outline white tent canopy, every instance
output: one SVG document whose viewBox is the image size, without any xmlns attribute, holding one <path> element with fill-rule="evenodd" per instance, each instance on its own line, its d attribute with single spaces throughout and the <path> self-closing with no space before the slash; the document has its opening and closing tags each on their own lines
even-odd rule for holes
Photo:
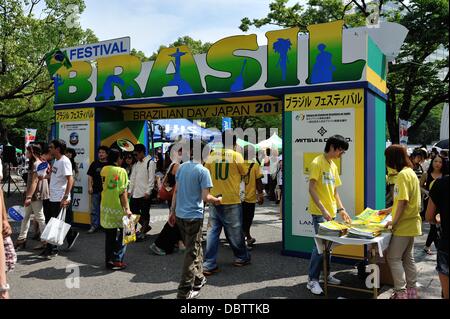
<svg viewBox="0 0 450 319">
<path fill-rule="evenodd" d="M 258 146 L 262 149 L 270 148 L 275 149 L 281 149 L 282 147 L 282 140 L 275 132 L 269 139 L 262 141 L 259 144 L 258 142 Z"/>
</svg>

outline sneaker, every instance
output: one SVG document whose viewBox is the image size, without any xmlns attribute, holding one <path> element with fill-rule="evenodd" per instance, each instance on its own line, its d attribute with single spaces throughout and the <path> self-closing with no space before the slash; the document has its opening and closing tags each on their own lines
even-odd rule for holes
<svg viewBox="0 0 450 319">
<path fill-rule="evenodd" d="M 390 298 L 391 299 L 408 299 L 408 296 L 406 291 L 401 291 L 399 292 L 394 292 Z"/>
<path fill-rule="evenodd" d="M 251 238 L 247 240 L 247 245 L 249 246 L 253 246 L 253 245 L 256 241 L 256 239 L 255 238 Z"/>
<path fill-rule="evenodd" d="M 209 270 L 205 269 L 203 270 L 203 274 L 206 276 L 210 276 L 221 271 L 219 269 L 217 266 L 216 268 Z"/>
<path fill-rule="evenodd" d="M 238 267 L 242 267 L 248 265 L 252 264 L 251 263 L 251 261 L 249 260 L 245 261 L 235 261 L 233 264 L 233 266 Z"/>
<path fill-rule="evenodd" d="M 47 251 L 44 250 L 40 255 L 39 253 L 39 257 L 45 259 L 51 259 L 58 256 L 58 252 L 56 251 L 51 252 Z"/>
<path fill-rule="evenodd" d="M 108 269 L 113 269 L 114 263 L 111 261 L 105 263 L 105 268 Z"/>
<path fill-rule="evenodd" d="M 110 269 L 115 270 L 122 270 L 126 268 L 127 266 L 128 265 L 122 262 L 113 262 L 112 268 Z"/>
<path fill-rule="evenodd" d="M 419 299 L 418 296 L 417 288 L 407 288 L 407 299 Z"/>
<path fill-rule="evenodd" d="M 97 231 L 97 227 L 91 226 L 91 227 L 87 232 L 88 234 L 92 234 L 96 232 Z"/>
<path fill-rule="evenodd" d="M 200 294 L 200 290 L 191 290 L 186 297 L 186 299 L 194 299 L 198 298 L 199 294 Z"/>
<path fill-rule="evenodd" d="M 33 248 L 33 250 L 42 250 L 46 248 L 47 247 L 47 243 L 45 242 L 41 242 L 40 244 Z"/>
<path fill-rule="evenodd" d="M 139 232 L 137 233 L 136 234 L 136 240 L 137 242 L 141 242 L 144 241 L 146 236 L 145 237 L 145 233 Z"/>
<path fill-rule="evenodd" d="M 331 275 L 329 275 L 328 278 L 328 284 L 335 285 L 339 285 L 341 284 L 341 280 L 338 279 Z M 323 283 L 324 281 L 322 275 L 319 281 L 319 283 Z"/>
<path fill-rule="evenodd" d="M 323 293 L 323 291 L 318 281 L 308 281 L 307 285 L 307 289 L 311 291 L 314 295 L 322 295 Z"/>
<path fill-rule="evenodd" d="M 76 231 L 74 233 L 67 236 L 67 249 L 69 250 L 74 246 L 75 242 L 79 235 L 79 233 L 80 232 Z"/>
<path fill-rule="evenodd" d="M 58 251 L 52 251 L 54 252 L 50 252 L 47 256 L 47 258 L 53 258 L 58 256 Z"/>
<path fill-rule="evenodd" d="M 196 290 L 200 290 L 206 283 L 207 282 L 206 277 L 203 277 L 200 283 L 196 284 L 194 283 L 193 289 Z"/>
<path fill-rule="evenodd" d="M 195 299 L 199 296 L 200 292 L 199 290 L 190 290 L 187 295 L 183 296 L 179 295 L 177 295 L 177 299 Z"/>
<path fill-rule="evenodd" d="M 143 226 L 140 230 L 140 233 L 144 235 L 145 237 L 145 234 L 151 230 L 153 228 L 149 225 L 147 225 Z"/>
<path fill-rule="evenodd" d="M 166 254 L 166 252 L 160 248 L 158 247 L 157 247 L 155 243 L 153 243 L 150 245 L 150 249 L 153 254 L 161 256 L 165 256 Z"/>
</svg>

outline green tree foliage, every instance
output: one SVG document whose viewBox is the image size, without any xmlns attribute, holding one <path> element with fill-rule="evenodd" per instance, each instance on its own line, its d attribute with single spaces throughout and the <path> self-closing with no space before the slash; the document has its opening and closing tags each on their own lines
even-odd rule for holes
<svg viewBox="0 0 450 319">
<path fill-rule="evenodd" d="M 444 102 L 448 102 L 449 77 L 448 70 L 448 33 L 449 4 L 448 0 L 414 0 L 400 11 L 387 13 L 389 20 L 397 22 L 405 26 L 409 31 L 401 51 L 394 64 L 390 63 L 389 67 L 388 81 L 389 97 L 387 105 L 387 121 L 391 140 L 397 143 L 399 134 L 398 123 L 398 117 L 413 122 L 407 134 L 411 136 L 423 134 L 419 131 L 427 131 L 431 129 L 424 124 L 431 111 Z M 446 49 L 447 57 L 435 59 L 429 59 L 430 55 L 441 47 Z"/>
<path fill-rule="evenodd" d="M 175 47 L 184 45 L 188 47 L 192 52 L 193 55 L 205 53 L 208 51 L 212 44 L 208 42 L 204 43 L 203 44 L 201 40 L 195 40 L 188 36 L 182 36 L 184 37 L 179 37 L 176 41 L 168 45 L 169 46 L 161 45 L 158 50 L 158 51 L 153 53 L 149 60 L 155 60 L 158 54 L 162 49 L 170 47 Z"/>
<path fill-rule="evenodd" d="M 258 19 L 251 19 L 246 17 L 241 20 L 240 30 L 244 31 L 248 31 L 251 26 L 259 28 L 266 25 L 273 25 L 285 28 L 295 27 L 299 27 L 302 32 L 307 32 L 306 27 L 309 25 L 328 22 L 343 19 L 347 25 L 354 26 L 364 25 L 365 21 L 365 16 L 359 12 L 354 10 L 359 3 L 351 1 L 346 5 L 340 0 L 310 0 L 306 6 L 299 5 L 301 3 L 296 3 L 290 7 L 287 4 L 289 0 L 276 0 L 269 4 L 270 11 L 266 17 Z"/>
<path fill-rule="evenodd" d="M 145 56 L 145 53 L 139 50 L 139 51 L 133 48 L 130 53 L 132 55 L 138 57 L 141 61 L 142 62 L 146 62 L 150 60 L 150 58 Z"/>
<path fill-rule="evenodd" d="M 8 128 L 17 127 L 17 119 L 27 115 L 27 126 L 32 126 L 39 121 L 48 120 L 47 125 L 51 122 L 53 99 L 54 94 L 53 83 L 48 74 L 43 56 L 56 47 L 61 48 L 94 42 L 98 41 L 91 29 L 84 30 L 78 26 L 65 23 L 72 21 L 73 11 L 69 10 L 69 5 L 76 5 L 80 14 L 85 8 L 84 0 L 0 0 L 0 138 L 5 141 Z M 22 138 L 25 133 L 21 133 Z"/>
<path fill-rule="evenodd" d="M 433 108 L 425 119 L 422 124 L 423 129 L 419 129 L 415 134 L 409 134 L 408 142 L 411 144 L 425 144 L 430 145 L 440 140 L 440 130 L 441 118 L 443 110 L 443 104 Z"/>
<path fill-rule="evenodd" d="M 379 0 L 377 4 L 382 17 L 390 21 L 404 25 L 409 31 L 407 37 L 399 55 L 394 63 L 389 63 L 388 68 L 389 72 L 387 81 L 389 92 L 387 106 L 387 124 L 390 137 L 393 142 L 399 142 L 398 117 L 413 122 L 409 131 L 409 135 L 418 135 L 420 130 L 430 130 L 423 124 L 433 108 L 448 100 L 448 87 L 449 83 L 448 68 L 448 36 L 449 4 L 448 0 L 413 0 L 408 2 L 400 1 L 387 1 Z M 307 25 L 344 19 L 346 27 L 354 27 L 364 25 L 366 20 L 371 15 L 371 7 L 367 1 L 315 0 L 310 0 L 305 7 L 297 3 L 291 7 L 287 6 L 288 0 L 276 0 L 269 5 L 270 12 L 266 17 L 258 19 L 242 18 L 240 29 L 247 32 L 251 26 L 258 28 L 267 25 L 276 25 L 284 28 L 297 26 L 305 33 Z M 447 49 L 447 57 L 443 59 L 430 60 L 429 56 L 440 47 Z M 384 6 L 389 2 L 390 6 Z"/>
</svg>

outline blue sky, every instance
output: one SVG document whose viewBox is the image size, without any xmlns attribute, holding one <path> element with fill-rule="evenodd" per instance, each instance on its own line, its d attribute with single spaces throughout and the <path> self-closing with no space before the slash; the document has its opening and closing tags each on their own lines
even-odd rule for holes
<svg viewBox="0 0 450 319">
<path fill-rule="evenodd" d="M 257 18 L 265 17 L 269 11 L 269 4 L 273 0 L 187 0 L 183 1 L 171 0 L 85 0 L 86 8 L 79 19 L 83 28 L 91 28 L 101 41 L 126 36 L 131 36 L 131 47 L 142 51 L 148 56 L 157 50 L 161 44 L 166 45 L 173 42 L 179 37 L 188 35 L 197 40 L 214 42 L 228 36 L 243 34 L 239 27 L 242 17 Z M 276 26 L 270 26 L 261 29 L 251 28 L 247 34 L 254 33 L 258 35 L 258 43 L 263 44 L 267 43 L 264 34 L 267 30 L 280 29 Z"/>
</svg>

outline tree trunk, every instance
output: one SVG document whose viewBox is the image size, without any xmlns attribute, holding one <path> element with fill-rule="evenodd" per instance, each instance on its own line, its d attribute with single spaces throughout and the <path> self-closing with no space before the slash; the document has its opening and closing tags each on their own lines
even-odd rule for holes
<svg viewBox="0 0 450 319">
<path fill-rule="evenodd" d="M 0 121 L 0 143 L 5 144 L 9 143 L 8 142 L 7 128 L 6 127 L 2 121 Z"/>
<path fill-rule="evenodd" d="M 386 118 L 389 134 L 390 139 L 393 144 L 398 144 L 399 142 L 399 129 L 398 122 L 396 114 L 396 109 L 395 98 L 396 98 L 394 90 L 390 90 L 390 94 L 388 98 L 388 100 L 386 104 Z"/>
</svg>

